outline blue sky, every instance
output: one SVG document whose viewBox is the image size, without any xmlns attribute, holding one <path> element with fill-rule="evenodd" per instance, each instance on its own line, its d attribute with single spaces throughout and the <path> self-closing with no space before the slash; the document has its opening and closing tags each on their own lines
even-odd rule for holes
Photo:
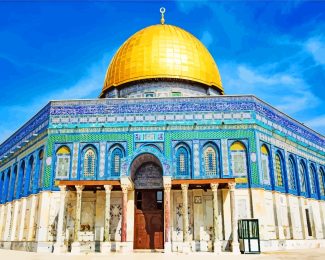
<svg viewBox="0 0 325 260">
<path fill-rule="evenodd" d="M 179 26 L 192 33 L 204 43 L 213 55 L 219 68 L 226 94 L 253 94 L 322 134 L 325 135 L 325 2 L 283 1 L 250 1 L 246 2 L 236 1 L 202 1 L 198 2 L 192 1 L 137 2 L 73 1 L 22 1 L 18 2 L 0 2 L 0 90 L 0 142 L 8 137 L 50 100 L 56 99 L 97 98 L 101 90 L 106 70 L 112 57 L 120 45 L 131 35 L 142 28 L 160 22 L 159 7 L 166 7 L 166 23 Z"/>
</svg>

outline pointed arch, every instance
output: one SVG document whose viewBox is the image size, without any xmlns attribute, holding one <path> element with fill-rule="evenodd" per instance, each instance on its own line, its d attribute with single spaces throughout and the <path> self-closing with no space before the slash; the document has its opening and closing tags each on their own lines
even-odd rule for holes
<svg viewBox="0 0 325 260">
<path fill-rule="evenodd" d="M 202 154 L 204 163 L 204 172 L 206 176 L 215 176 L 219 175 L 220 177 L 220 156 L 218 148 L 212 143 L 208 143 L 204 145 Z"/>
<path fill-rule="evenodd" d="M 36 188 L 37 186 L 39 190 L 40 189 L 42 188 L 43 174 L 44 155 L 44 151 L 45 150 L 41 149 L 38 154 L 38 180 L 36 184 Z"/>
<path fill-rule="evenodd" d="M 281 156 L 280 152 L 277 152 L 275 156 L 275 180 L 276 186 L 280 187 L 284 187 L 284 181 L 283 167 L 284 167 L 282 155 Z"/>
<path fill-rule="evenodd" d="M 230 147 L 231 163 L 231 168 L 233 176 L 242 177 L 248 176 L 247 175 L 247 154 L 246 147 L 243 143 L 239 141 L 235 141 Z"/>
<path fill-rule="evenodd" d="M 71 153 L 69 147 L 65 146 L 60 146 L 56 153 L 56 178 L 68 178 L 70 173 L 70 167 Z"/>
<path fill-rule="evenodd" d="M 319 177 L 319 182 L 320 194 L 321 196 L 325 196 L 325 173 L 323 168 L 321 166 L 319 169 L 318 179 Z"/>
<path fill-rule="evenodd" d="M 262 176 L 263 184 L 271 185 L 270 177 L 271 167 L 270 153 L 268 148 L 264 143 L 261 147 L 260 151 L 261 155 L 261 160 Z"/>
<path fill-rule="evenodd" d="M 111 176 L 120 176 L 121 168 L 121 160 L 124 156 L 124 149 L 118 145 L 115 145 L 111 150 L 111 170 Z"/>
<path fill-rule="evenodd" d="M 97 152 L 95 148 L 93 146 L 89 145 L 90 146 L 86 146 L 83 150 L 83 177 L 86 179 L 93 179 L 96 177 L 97 167 Z"/>
<path fill-rule="evenodd" d="M 310 164 L 309 167 L 309 179 L 310 193 L 312 194 L 316 194 L 316 185 L 315 174 L 316 176 L 315 166 L 312 164 Z"/>
<path fill-rule="evenodd" d="M 189 147 L 184 143 L 180 143 L 176 148 L 176 175 L 179 176 L 186 177 L 190 177 L 191 173 L 190 168 L 190 152 Z"/>
<path fill-rule="evenodd" d="M 289 190 L 297 190 L 296 177 L 297 176 L 296 171 L 296 167 L 294 159 L 290 154 L 288 161 L 288 184 Z"/>
<path fill-rule="evenodd" d="M 305 193 L 306 191 L 306 167 L 304 161 L 301 159 L 299 163 L 299 176 L 300 188 L 300 192 L 301 192 Z"/>
</svg>

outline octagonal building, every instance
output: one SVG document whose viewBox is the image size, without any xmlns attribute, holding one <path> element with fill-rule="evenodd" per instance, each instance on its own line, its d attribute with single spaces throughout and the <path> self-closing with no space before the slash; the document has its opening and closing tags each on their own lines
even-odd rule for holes
<svg viewBox="0 0 325 260">
<path fill-rule="evenodd" d="M 258 229 L 250 232 L 259 233 L 261 250 L 271 250 L 325 246 L 325 137 L 252 95 L 225 95 L 217 65 L 206 47 L 193 35 L 178 27 L 162 23 L 139 30 L 121 45 L 109 65 L 98 99 L 51 101 L 24 125 L 0 145 L 0 248 L 42 252 L 130 252 L 141 249 L 168 252 L 216 252 L 227 251 L 240 252 L 238 221 L 244 219 L 258 219 Z"/>
</svg>

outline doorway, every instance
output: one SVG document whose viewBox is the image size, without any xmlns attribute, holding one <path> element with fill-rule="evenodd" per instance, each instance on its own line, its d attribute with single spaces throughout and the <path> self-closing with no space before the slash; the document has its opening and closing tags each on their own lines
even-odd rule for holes
<svg viewBox="0 0 325 260">
<path fill-rule="evenodd" d="M 136 190 L 135 193 L 135 219 L 134 246 L 135 249 L 151 249 L 151 250 L 164 248 L 164 226 L 163 203 L 163 190 Z"/>
<path fill-rule="evenodd" d="M 134 249 L 146 249 L 155 250 L 164 248 L 164 207 L 162 167 L 158 159 L 151 154 L 143 154 L 136 158 L 132 165 L 132 170 L 133 174 L 132 178 L 134 182 L 135 191 L 134 234 Z"/>
</svg>

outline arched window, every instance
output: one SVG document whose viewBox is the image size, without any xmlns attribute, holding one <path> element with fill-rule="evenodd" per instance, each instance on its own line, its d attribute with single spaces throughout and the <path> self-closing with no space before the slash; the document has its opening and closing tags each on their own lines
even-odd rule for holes
<svg viewBox="0 0 325 260">
<path fill-rule="evenodd" d="M 219 172 L 219 158 L 217 150 L 212 146 L 210 145 L 204 149 L 203 157 L 204 155 L 204 164 L 205 174 L 209 176 L 217 175 Z"/>
<path fill-rule="evenodd" d="M 275 157 L 275 166 L 276 180 L 276 184 L 278 187 L 282 187 L 284 186 L 283 179 L 283 167 L 282 160 L 279 154 L 276 154 Z"/>
<path fill-rule="evenodd" d="M 315 176 L 315 171 L 313 166 L 311 165 L 310 164 L 309 170 L 309 174 L 310 188 L 311 194 L 315 194 L 316 192 Z"/>
<path fill-rule="evenodd" d="M 38 156 L 39 160 L 38 173 L 38 184 L 37 184 L 39 189 L 42 188 L 43 172 L 43 161 L 44 153 L 43 148 L 41 151 L 40 149 Z"/>
<path fill-rule="evenodd" d="M 289 181 L 288 185 L 290 190 L 296 190 L 295 171 L 296 173 L 295 168 L 295 166 L 292 158 L 290 157 L 288 161 L 289 162 L 288 169 L 288 181 Z"/>
<path fill-rule="evenodd" d="M 90 148 L 87 148 L 84 154 L 83 171 L 84 178 L 85 177 L 89 177 L 87 178 L 95 177 L 96 165 L 97 160 L 95 151 L 93 150 L 95 149 L 88 147 Z"/>
<path fill-rule="evenodd" d="M 187 149 L 183 146 L 182 146 L 178 148 L 176 153 L 177 171 L 177 175 L 184 176 L 188 176 L 189 174 L 189 154 Z"/>
<path fill-rule="evenodd" d="M 33 156 L 32 155 L 29 161 L 29 186 L 27 187 L 30 193 L 31 192 L 33 187 L 33 183 L 35 172 L 34 174 L 35 165 L 35 161 Z"/>
<path fill-rule="evenodd" d="M 247 176 L 247 161 L 246 156 L 247 158 L 246 152 L 246 148 L 242 143 L 237 141 L 232 144 L 230 148 L 231 156 L 231 164 L 232 172 L 233 176 Z"/>
<path fill-rule="evenodd" d="M 67 146 L 63 146 L 59 148 L 56 154 L 56 178 L 67 178 L 69 177 L 70 169 L 70 150 Z"/>
<path fill-rule="evenodd" d="M 123 157 L 123 153 L 121 149 L 119 148 L 115 148 L 112 153 L 111 156 L 111 175 L 114 176 L 118 176 L 120 175 L 121 163 L 121 158 Z"/>
<path fill-rule="evenodd" d="M 321 196 L 325 196 L 325 174 L 323 169 L 321 168 L 320 167 L 318 176 L 319 180 L 320 194 Z"/>
<path fill-rule="evenodd" d="M 270 185 L 270 157 L 269 152 L 266 146 L 267 145 L 262 145 L 261 148 L 261 157 L 262 175 L 263 183 L 266 184 Z"/>
<path fill-rule="evenodd" d="M 18 197 L 23 195 L 24 187 L 25 171 L 25 161 L 22 161 L 20 165 L 19 175 L 18 178 L 16 198 L 18 198 Z"/>
<path fill-rule="evenodd" d="M 15 180 L 14 178 L 13 189 L 13 198 L 15 199 L 17 194 L 18 182 L 19 177 L 17 167 L 17 165 L 15 165 L 14 170 L 14 176 Z"/>
<path fill-rule="evenodd" d="M 305 172 L 305 167 L 302 161 L 300 161 L 299 168 L 299 174 L 300 188 L 301 192 L 306 192 L 306 187 Z"/>
<path fill-rule="evenodd" d="M 0 174 L 0 178 L 1 176 L 0 183 L 0 203 L 3 203 L 3 194 L 5 182 L 5 173 L 3 172 L 1 173 Z"/>
</svg>

